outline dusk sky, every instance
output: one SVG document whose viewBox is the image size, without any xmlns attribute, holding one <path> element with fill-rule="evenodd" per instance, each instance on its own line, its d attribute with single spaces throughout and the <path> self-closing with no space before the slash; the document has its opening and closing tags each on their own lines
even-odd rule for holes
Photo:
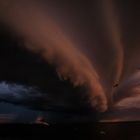
<svg viewBox="0 0 140 140">
<path fill-rule="evenodd" d="M 1 86 L 3 81 L 8 83 L 16 83 L 18 86 L 22 84 L 31 87 L 37 87 L 37 91 L 40 90 L 39 98 L 28 96 L 29 100 L 27 102 L 22 100 L 21 105 L 28 105 L 42 110 L 47 109 L 47 106 L 56 106 L 70 109 L 76 107 L 77 110 L 82 109 L 80 110 L 92 107 L 94 111 L 104 112 L 111 108 L 115 109 L 118 117 L 112 119 L 121 119 L 122 115 L 118 114 L 124 109 L 131 113 L 133 108 L 138 116 L 133 118 L 140 118 L 140 51 L 140 15 L 139 2 L 130 0 L 101 0 L 63 1 L 59 2 L 54 0 L 38 1 L 7 0 L 6 2 L 0 0 L 0 20 L 1 24 L 0 33 L 0 45 L 1 43 L 0 60 L 1 67 L 0 74 L 0 93 L 0 100 L 10 102 L 20 102 L 19 98 L 12 92 L 7 95 L 3 95 Z M 25 95 L 23 91 L 15 93 Z M 9 97 L 11 93 L 13 97 L 11 101 Z M 4 89 L 4 94 L 8 91 Z M 41 98 L 40 96 L 47 98 L 45 99 Z"/>
</svg>

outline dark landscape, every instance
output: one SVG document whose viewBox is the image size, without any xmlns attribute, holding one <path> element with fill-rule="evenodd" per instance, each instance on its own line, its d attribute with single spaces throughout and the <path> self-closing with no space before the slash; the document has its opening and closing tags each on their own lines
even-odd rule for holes
<svg viewBox="0 0 140 140">
<path fill-rule="evenodd" d="M 124 139 L 133 140 L 139 140 L 140 138 L 140 132 L 139 134 L 140 127 L 139 122 L 126 122 L 118 123 L 120 122 L 116 123 L 85 123 L 63 124 L 57 124 L 49 126 L 42 125 L 24 124 L 6 124 L 0 125 L 1 135 L 0 133 L 1 138 L 18 139 L 32 138 L 43 139 L 43 138 L 50 139 L 57 138 L 62 139 L 85 139 L 85 140 L 89 139 L 105 140 L 109 139 L 120 140 Z M 17 132 L 18 129 L 18 134 Z"/>
</svg>

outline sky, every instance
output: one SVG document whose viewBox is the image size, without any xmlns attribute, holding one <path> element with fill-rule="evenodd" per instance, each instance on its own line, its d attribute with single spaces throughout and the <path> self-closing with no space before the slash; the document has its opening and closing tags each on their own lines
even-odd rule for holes
<svg viewBox="0 0 140 140">
<path fill-rule="evenodd" d="M 0 55 L 0 63 L 2 64 L 2 68 L 0 71 L 1 81 L 23 84 L 30 86 L 37 86 L 40 90 L 49 94 L 51 99 L 53 98 L 52 104 L 56 104 L 67 108 L 73 108 L 76 106 L 79 111 L 79 108 L 92 108 L 100 112 L 104 112 L 111 108 L 128 108 L 139 108 L 140 105 L 139 100 L 140 98 L 139 93 L 140 89 L 139 84 L 140 76 L 139 72 L 140 68 L 139 55 L 140 49 L 139 45 L 140 27 L 139 29 L 140 19 L 139 1 L 111 0 L 63 1 L 53 1 L 49 0 L 43 1 L 10 1 L 4 2 L 0 0 L 0 19 L 1 25 L 0 42 L 2 45 Z M 137 101 L 137 105 L 133 103 Z"/>
</svg>

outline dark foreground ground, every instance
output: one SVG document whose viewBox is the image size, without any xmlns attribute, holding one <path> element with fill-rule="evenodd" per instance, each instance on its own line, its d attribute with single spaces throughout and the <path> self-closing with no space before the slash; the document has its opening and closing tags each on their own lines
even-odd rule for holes
<svg viewBox="0 0 140 140">
<path fill-rule="evenodd" d="M 122 123 L 104 123 L 80 124 L 57 124 L 48 126 L 44 125 L 38 125 L 14 124 L 6 124 L 0 125 L 0 136 L 1 134 L 0 140 L 15 139 L 19 139 L 17 140 L 23 139 L 21 140 L 25 139 L 26 140 L 27 138 L 34 139 L 54 139 L 52 138 L 59 139 L 72 139 L 70 140 L 75 139 L 79 140 L 82 139 L 89 140 L 87 139 L 98 140 L 107 140 L 105 139 L 112 140 L 119 140 L 123 139 L 134 140 L 139 140 L 140 138 L 140 122 L 126 122 Z"/>
</svg>

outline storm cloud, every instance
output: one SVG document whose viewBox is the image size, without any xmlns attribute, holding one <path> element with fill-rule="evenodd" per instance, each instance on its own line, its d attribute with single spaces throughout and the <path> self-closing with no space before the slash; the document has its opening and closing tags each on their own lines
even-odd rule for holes
<svg viewBox="0 0 140 140">
<path fill-rule="evenodd" d="M 108 107 L 116 106 L 118 102 L 120 102 L 126 98 L 139 95 L 139 71 L 136 69 L 140 66 L 139 59 L 139 29 L 138 25 L 139 21 L 137 17 L 139 17 L 139 13 L 137 5 L 135 2 L 128 2 L 128 5 L 123 2 L 112 0 L 103 1 L 103 0 L 93 2 L 93 3 L 87 2 L 87 8 L 82 2 L 78 9 L 76 4 L 74 12 L 65 8 L 65 5 L 69 7 L 71 3 L 65 4 L 65 2 L 61 5 L 55 1 L 51 3 L 48 2 L 48 8 L 50 5 L 50 9 L 44 9 L 39 3 L 31 1 L 22 1 L 0 0 L 0 10 L 1 8 L 0 16 L 1 22 L 6 25 L 19 36 L 24 43 L 26 49 L 36 54 L 38 54 L 46 61 L 55 68 L 60 80 L 68 80 L 72 83 L 74 87 L 84 87 L 86 90 L 85 94 L 88 96 L 88 101 L 92 107 L 97 109 L 102 112 L 106 111 Z M 130 102 L 134 102 L 134 100 L 129 100 Z M 63 29 L 67 27 L 67 31 Z M 90 5 L 91 10 L 88 10 Z M 55 13 L 57 15 L 56 19 Z"/>
<path fill-rule="evenodd" d="M 85 55 L 77 49 L 76 44 L 75 44 L 64 34 L 56 23 L 45 13 L 36 5 L 31 2 L 24 2 L 22 1 L 18 2 L 16 1 L 9 5 L 8 3 L 9 1 L 6 3 L 2 1 L 1 2 L 1 6 L 3 11 L 5 6 L 8 7 L 9 10 L 1 13 L 3 21 L 14 30 L 24 39 L 26 44 L 25 47 L 35 53 L 38 53 L 52 65 L 54 65 L 58 74 L 61 80 L 62 79 L 66 80 L 68 79 L 72 82 L 74 86 L 84 86 L 87 90 L 87 94 L 89 97 L 89 103 L 91 103 L 91 106 L 96 107 L 101 111 L 105 111 L 107 108 L 107 100 L 102 86 L 100 82 L 100 77 L 94 67 Z"/>
</svg>

